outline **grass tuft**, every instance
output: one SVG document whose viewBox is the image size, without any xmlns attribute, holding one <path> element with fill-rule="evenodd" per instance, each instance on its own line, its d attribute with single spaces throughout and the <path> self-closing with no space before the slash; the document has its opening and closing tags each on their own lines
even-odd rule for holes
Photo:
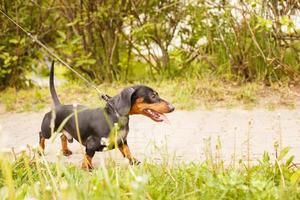
<svg viewBox="0 0 300 200">
<path fill-rule="evenodd" d="M 101 163 L 100 166 L 91 172 L 84 171 L 70 164 L 65 164 L 59 156 L 56 162 L 49 163 L 41 157 L 30 158 L 24 153 L 18 157 L 16 161 L 11 161 L 8 156 L 2 153 L 0 156 L 0 194 L 2 199 L 120 199 L 300 199 L 300 194 L 299 185 L 300 179 L 300 170 L 296 168 L 291 167 L 293 157 L 286 159 L 285 158 L 289 148 L 284 148 L 279 154 L 275 161 L 271 161 L 270 157 L 266 152 L 261 160 L 254 166 L 247 166 L 242 162 L 236 167 L 229 166 L 225 168 L 220 159 L 216 162 L 190 163 L 183 163 L 177 164 L 173 162 L 168 164 L 164 162 L 154 164 L 148 161 L 139 166 L 133 167 L 126 165 L 117 165 L 115 162 Z"/>
</svg>

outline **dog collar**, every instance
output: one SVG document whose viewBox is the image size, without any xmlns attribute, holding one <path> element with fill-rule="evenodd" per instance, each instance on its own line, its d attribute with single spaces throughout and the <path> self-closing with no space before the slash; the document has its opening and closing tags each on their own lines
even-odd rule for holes
<svg viewBox="0 0 300 200">
<path fill-rule="evenodd" d="M 114 112 L 116 114 L 117 118 L 120 118 L 121 116 L 119 113 L 112 105 L 108 100 L 107 103 L 109 106 L 110 108 L 111 106 L 111 108 Z"/>
</svg>

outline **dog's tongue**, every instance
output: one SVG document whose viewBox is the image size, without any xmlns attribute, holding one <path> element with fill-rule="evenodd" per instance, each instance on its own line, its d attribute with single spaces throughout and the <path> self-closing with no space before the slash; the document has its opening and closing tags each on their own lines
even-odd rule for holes
<svg viewBox="0 0 300 200">
<path fill-rule="evenodd" d="M 159 117 L 161 121 L 162 119 L 162 122 L 164 122 L 168 124 L 170 124 L 170 123 L 169 119 L 163 114 L 159 114 L 161 115 Z"/>
</svg>

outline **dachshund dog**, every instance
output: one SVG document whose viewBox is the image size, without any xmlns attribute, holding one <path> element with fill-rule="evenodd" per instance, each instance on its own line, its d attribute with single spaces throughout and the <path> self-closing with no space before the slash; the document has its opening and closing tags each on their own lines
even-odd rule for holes
<svg viewBox="0 0 300 200">
<path fill-rule="evenodd" d="M 158 93 L 151 88 L 143 85 L 137 85 L 123 89 L 120 93 L 115 96 L 108 98 L 106 106 L 102 109 L 101 108 L 91 109 L 81 105 L 63 105 L 59 100 L 54 85 L 54 62 L 52 62 L 50 73 L 50 92 L 55 106 L 53 110 L 45 114 L 42 122 L 41 129 L 39 133 L 39 145 L 42 154 L 45 148 L 45 139 L 49 139 L 51 137 L 51 133 L 56 131 L 58 129 L 62 130 L 61 141 L 62 151 L 65 156 L 68 156 L 72 154 L 68 147 L 68 142 L 73 142 L 73 138 L 85 146 L 85 157 L 81 166 L 86 169 L 92 169 L 92 159 L 96 151 L 101 151 L 118 147 L 124 157 L 126 157 L 131 165 L 141 163 L 131 155 L 127 142 L 127 137 L 129 130 L 129 115 L 140 114 L 148 117 L 157 122 L 161 122 L 165 120 L 164 113 L 171 113 L 175 108 L 171 104 L 159 97 Z M 114 135 L 116 135 L 113 139 L 109 139 Z"/>
</svg>

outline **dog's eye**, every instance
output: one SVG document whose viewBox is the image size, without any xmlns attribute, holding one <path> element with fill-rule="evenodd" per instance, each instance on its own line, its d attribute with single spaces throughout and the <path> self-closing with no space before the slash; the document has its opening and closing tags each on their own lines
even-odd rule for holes
<svg viewBox="0 0 300 200">
<path fill-rule="evenodd" d="M 152 99 L 157 99 L 159 97 L 158 94 L 159 93 L 154 92 L 151 96 Z"/>
</svg>

